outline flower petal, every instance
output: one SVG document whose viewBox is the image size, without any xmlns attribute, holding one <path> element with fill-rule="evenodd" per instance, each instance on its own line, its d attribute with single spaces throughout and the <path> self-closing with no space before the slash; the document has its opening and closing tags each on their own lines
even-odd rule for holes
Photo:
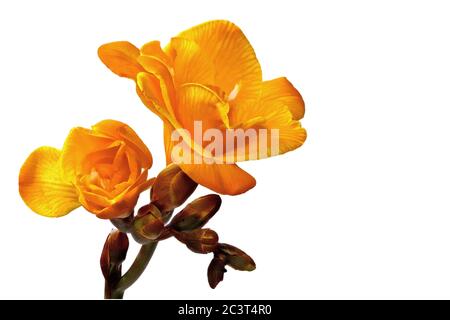
<svg viewBox="0 0 450 320">
<path fill-rule="evenodd" d="M 80 127 L 76 127 L 71 130 L 65 141 L 61 155 L 61 160 L 62 170 L 65 180 L 75 182 L 77 174 L 82 172 L 84 158 L 89 154 L 100 150 L 107 149 L 114 141 L 110 138 L 103 135 L 101 136 L 93 134 L 92 130 L 87 129 Z"/>
<path fill-rule="evenodd" d="M 86 155 L 81 164 L 81 168 L 82 168 L 81 172 L 84 174 L 89 174 L 93 168 L 97 169 L 97 166 L 107 166 L 107 171 L 111 171 L 112 166 L 115 158 L 118 152 L 122 147 L 123 143 L 119 142 L 113 142 L 109 148 L 95 151 Z"/>
<path fill-rule="evenodd" d="M 112 201 L 112 205 L 106 207 L 101 210 L 94 212 L 98 218 L 104 219 L 121 218 L 127 217 L 133 210 L 138 200 L 140 193 L 146 190 L 150 187 L 154 180 L 153 179 L 147 180 L 147 170 L 144 170 L 135 182 L 121 194 L 116 198 Z"/>
<path fill-rule="evenodd" d="M 209 60 L 214 62 L 215 76 L 215 85 L 219 87 L 228 95 L 232 94 L 236 104 L 247 99 L 255 99 L 259 97 L 261 88 L 262 74 L 260 66 L 253 49 L 249 42 L 241 30 L 235 25 L 228 21 L 218 20 L 204 23 L 182 32 L 179 37 L 195 41 L 205 55 L 209 57 Z"/>
<path fill-rule="evenodd" d="M 175 130 L 174 128 L 170 123 L 166 122 L 164 122 L 164 134 L 163 132 L 164 138 L 164 143 L 166 159 L 166 165 L 168 165 L 172 163 L 172 161 L 171 152 L 175 144 L 175 142 L 171 140 L 172 136 L 172 132 Z"/>
<path fill-rule="evenodd" d="M 231 126 L 236 129 L 239 128 L 247 132 L 254 130 L 256 138 L 252 140 L 248 139 L 245 143 L 232 152 L 236 161 L 240 161 L 260 159 L 285 153 L 301 146 L 306 139 L 306 130 L 302 128 L 300 122 L 292 119 L 292 113 L 282 100 L 276 101 L 269 100 L 265 102 L 242 104 L 238 107 L 235 107 L 230 110 L 229 117 Z M 227 154 L 228 158 L 227 162 L 230 162 L 230 153 Z"/>
<path fill-rule="evenodd" d="M 125 218 L 125 217 L 129 216 L 134 207 L 135 207 L 140 193 L 138 189 L 129 189 L 120 200 L 107 207 L 103 208 L 103 209 L 96 212 L 95 213 L 98 218 L 105 219 Z"/>
<path fill-rule="evenodd" d="M 126 124 L 119 121 L 113 120 L 104 120 L 92 126 L 92 130 L 96 133 L 104 134 L 106 136 L 115 138 L 118 140 L 123 140 L 127 146 L 131 148 L 136 152 L 138 156 L 137 158 L 142 166 L 142 167 L 147 169 L 151 167 L 152 163 L 152 156 L 148 148 L 136 133 L 133 129 Z"/>
<path fill-rule="evenodd" d="M 237 195 L 245 192 L 252 188 L 256 185 L 256 181 L 252 176 L 235 164 L 179 164 L 183 171 L 194 181 L 218 193 L 230 195 Z"/>
<path fill-rule="evenodd" d="M 41 215 L 49 217 L 58 217 L 66 215 L 71 211 L 80 206 L 77 193 L 73 185 L 63 178 L 62 169 L 60 163 L 60 159 L 61 151 L 51 147 L 42 147 L 37 149 L 29 156 L 20 170 L 19 181 L 19 191 L 22 198 L 27 205 L 35 212 Z"/>
<path fill-rule="evenodd" d="M 197 43 L 191 40 L 177 37 L 171 39 L 170 46 L 170 53 L 174 61 L 175 79 L 175 83 L 180 86 L 186 83 L 199 83 L 205 85 L 213 85 L 215 82 L 215 68 L 213 62 L 205 52 L 201 50 Z"/>
<path fill-rule="evenodd" d="M 218 95 L 210 89 L 199 84 L 185 84 L 179 90 L 179 104 L 175 112 L 176 117 L 183 128 L 187 130 L 193 135 L 194 129 L 194 121 L 201 121 L 202 127 L 203 130 L 212 129 L 217 129 L 222 130 L 228 128 L 228 117 L 229 105 L 220 99 Z"/>
<path fill-rule="evenodd" d="M 136 91 L 144 105 L 163 120 L 168 113 L 165 107 L 164 99 L 162 95 L 161 86 L 160 80 L 154 75 L 146 72 L 142 72 L 137 75 L 136 84 Z"/>
<path fill-rule="evenodd" d="M 176 104 L 175 90 L 172 75 L 169 69 L 169 67 L 156 57 L 152 56 L 139 56 L 138 61 L 144 68 L 146 72 L 155 77 L 159 80 L 160 89 L 164 104 L 163 106 L 169 113 L 173 115 L 173 108 Z M 138 76 L 138 86 L 140 80 Z M 139 76 L 143 75 L 140 72 Z"/>
<path fill-rule="evenodd" d="M 112 205 L 112 200 L 107 197 L 101 194 L 92 192 L 87 190 L 88 189 L 83 186 L 79 186 L 78 190 L 80 195 L 80 201 L 84 208 L 85 208 L 90 212 L 95 214 L 95 213 L 100 211 Z"/>
<path fill-rule="evenodd" d="M 160 43 L 159 41 L 151 41 L 142 46 L 140 51 L 141 55 L 153 56 L 156 57 L 169 67 L 172 66 L 173 62 L 170 56 L 165 53 L 161 48 Z"/>
<path fill-rule="evenodd" d="M 113 72 L 122 77 L 126 77 L 134 80 L 139 72 L 143 71 L 143 69 L 137 61 L 137 59 L 140 54 L 140 50 L 130 43 L 126 41 L 119 41 L 106 44 L 99 47 L 98 51 L 98 55 L 102 62 Z"/>
<path fill-rule="evenodd" d="M 301 125 L 299 121 L 292 120 L 292 115 L 288 107 L 283 104 L 279 104 L 276 112 L 269 116 L 263 121 L 254 125 L 259 128 L 278 129 L 279 135 L 279 150 L 274 154 L 269 148 L 268 156 L 272 156 L 286 153 L 287 152 L 299 148 L 305 142 L 307 135 L 306 130 Z M 267 146 L 271 149 L 271 141 Z"/>
<path fill-rule="evenodd" d="M 301 95 L 298 91 L 285 77 L 281 77 L 273 80 L 263 82 L 262 87 L 261 103 L 264 105 L 272 104 L 277 102 L 281 102 L 288 107 L 292 114 L 293 120 L 299 120 L 303 118 L 305 110 L 305 107 L 303 99 Z"/>
<path fill-rule="evenodd" d="M 220 99 L 220 98 L 215 92 L 208 88 L 199 84 L 185 84 L 179 90 L 179 103 L 178 107 L 175 111 L 176 117 L 180 123 L 172 124 L 175 129 L 184 129 L 178 131 L 189 148 L 198 155 L 212 158 L 213 154 L 203 148 L 211 142 L 202 140 L 204 133 L 211 129 L 220 131 L 223 137 L 225 135 L 225 131 L 228 127 L 228 118 L 227 114 L 229 109 L 229 105 Z M 224 145 L 221 150 L 224 150 Z"/>
</svg>

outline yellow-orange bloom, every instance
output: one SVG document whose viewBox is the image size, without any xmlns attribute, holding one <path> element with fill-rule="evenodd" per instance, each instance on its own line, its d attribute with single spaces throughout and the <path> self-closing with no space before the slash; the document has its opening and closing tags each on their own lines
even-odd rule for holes
<svg viewBox="0 0 450 320">
<path fill-rule="evenodd" d="M 140 193 L 150 187 L 153 179 L 147 180 L 147 173 L 152 164 L 152 157 L 149 150 L 133 130 L 126 124 L 112 120 L 104 120 L 88 129 L 78 127 L 71 130 L 61 150 L 51 147 L 41 147 L 32 152 L 21 168 L 19 179 L 19 190 L 23 200 L 32 210 L 39 214 L 50 217 L 59 217 L 65 215 L 81 205 L 87 210 L 94 213 L 97 217 L 107 219 L 125 217 L 133 210 Z"/>
<path fill-rule="evenodd" d="M 263 82 L 261 68 L 252 47 L 243 33 L 236 25 L 227 21 L 210 21 L 187 30 L 172 39 L 166 48 L 161 49 L 159 41 L 148 42 L 140 50 L 127 41 L 109 43 L 100 47 L 98 53 L 104 64 L 119 76 L 130 78 L 137 82 L 136 90 L 144 104 L 164 121 L 164 136 L 167 162 L 171 163 L 171 155 L 174 144 L 170 137 L 174 130 L 185 129 L 191 136 L 181 135 L 187 141 L 193 153 L 199 154 L 203 158 L 223 158 L 226 154 L 212 154 L 207 152 L 204 145 L 191 140 L 194 121 L 202 121 L 203 130 L 216 129 L 225 132 L 231 129 L 277 129 L 279 133 L 279 155 L 300 147 L 306 139 L 306 132 L 299 121 L 304 116 L 304 103 L 300 94 L 285 77 Z M 270 152 L 264 155 L 258 151 L 259 141 L 246 141 L 244 158 L 234 158 L 233 163 L 227 163 L 204 161 L 200 164 L 196 163 L 179 163 L 180 167 L 196 182 L 222 194 L 237 194 L 247 191 L 255 185 L 255 179 L 239 167 L 234 162 L 271 156 Z"/>
</svg>

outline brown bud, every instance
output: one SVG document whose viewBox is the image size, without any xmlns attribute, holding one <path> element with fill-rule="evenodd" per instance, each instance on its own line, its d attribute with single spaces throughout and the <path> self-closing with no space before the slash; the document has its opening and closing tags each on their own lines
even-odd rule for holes
<svg viewBox="0 0 450 320">
<path fill-rule="evenodd" d="M 235 247 L 228 244 L 219 244 L 217 252 L 223 253 L 226 258 L 226 264 L 237 270 L 244 271 L 252 271 L 256 269 L 256 265 L 253 259 L 243 251 Z"/>
<path fill-rule="evenodd" d="M 112 266 L 118 266 L 125 260 L 129 245 L 129 241 L 126 233 L 121 232 L 117 230 L 113 230 L 108 236 L 105 242 L 101 256 L 100 261 L 102 272 L 105 278 L 108 278 Z"/>
<path fill-rule="evenodd" d="M 197 230 L 176 233 L 174 234 L 177 239 L 185 244 L 190 250 L 194 252 L 203 254 L 213 252 L 217 247 L 218 240 L 218 236 L 216 232 L 210 229 L 195 229 Z"/>
<path fill-rule="evenodd" d="M 165 212 L 173 210 L 183 204 L 191 194 L 195 191 L 197 184 L 184 173 L 179 166 L 175 164 L 171 164 L 162 171 L 159 174 L 156 178 L 151 190 L 151 201 L 159 208 L 161 212 Z"/>
<path fill-rule="evenodd" d="M 213 289 L 223 280 L 224 276 L 224 274 L 226 271 L 225 267 L 226 263 L 223 256 L 219 255 L 215 255 L 210 264 L 209 265 L 207 273 L 208 277 L 208 281 L 211 288 Z"/>
<path fill-rule="evenodd" d="M 165 240 L 173 236 L 174 235 L 174 231 L 172 229 L 165 227 L 161 234 L 160 235 L 157 239 L 159 241 Z"/>
<path fill-rule="evenodd" d="M 134 220 L 133 225 L 133 229 L 132 233 L 136 241 L 140 243 L 146 243 L 150 241 L 156 240 L 164 230 L 164 223 L 162 219 L 161 213 L 157 207 L 153 204 L 149 204 L 140 208 L 137 215 Z"/>
<path fill-rule="evenodd" d="M 221 204 L 221 199 L 219 195 L 214 194 L 210 194 L 199 198 L 190 203 L 180 212 L 173 218 L 169 225 L 172 228 L 178 231 L 187 231 L 196 229 L 201 228 L 210 220 L 219 209 Z"/>
</svg>

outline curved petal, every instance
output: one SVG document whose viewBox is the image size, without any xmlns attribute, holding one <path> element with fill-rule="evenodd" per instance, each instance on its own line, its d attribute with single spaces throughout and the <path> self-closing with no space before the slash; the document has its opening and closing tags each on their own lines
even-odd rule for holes
<svg viewBox="0 0 450 320">
<path fill-rule="evenodd" d="M 252 188 L 256 185 L 256 181 L 252 176 L 235 164 L 179 164 L 183 171 L 194 181 L 218 193 L 229 195 L 237 195 L 245 192 Z"/>
<path fill-rule="evenodd" d="M 259 97 L 261 88 L 262 74 L 260 66 L 254 51 L 248 40 L 240 29 L 235 25 L 228 21 L 218 20 L 204 23 L 189 29 L 179 34 L 179 37 L 191 40 L 196 42 L 204 54 L 209 57 L 209 60 L 214 62 L 215 76 L 215 85 L 221 88 L 227 95 L 231 95 L 230 99 L 233 98 L 237 104 L 248 99 L 255 99 Z"/>
<path fill-rule="evenodd" d="M 82 186 L 79 186 L 78 189 L 80 196 L 80 201 L 84 208 L 88 211 L 95 214 L 105 208 L 109 207 L 113 204 L 111 199 L 102 194 L 96 193 L 90 191 L 86 188 Z"/>
<path fill-rule="evenodd" d="M 97 217 L 103 219 L 107 219 L 124 218 L 130 215 L 131 210 L 135 207 L 140 193 L 138 189 L 134 189 L 128 191 L 124 196 L 124 197 L 110 206 L 104 208 L 95 213 Z"/>
<path fill-rule="evenodd" d="M 167 112 L 165 107 L 165 103 L 162 95 L 161 88 L 160 80 L 154 75 L 146 72 L 142 72 L 137 75 L 136 84 L 136 91 L 144 105 L 148 108 L 159 117 L 163 120 Z"/>
<path fill-rule="evenodd" d="M 178 92 L 179 96 L 179 108 L 175 110 L 176 116 L 175 118 L 168 117 L 165 122 L 164 133 L 164 139 L 167 164 L 171 163 L 171 152 L 175 143 L 171 139 L 175 130 L 194 154 L 211 158 L 212 154 L 202 148 L 208 142 L 198 141 L 196 137 L 202 138 L 204 133 L 209 129 L 214 129 L 224 132 L 228 126 L 228 119 L 227 114 L 229 107 L 227 103 L 223 102 L 215 92 L 208 88 L 198 84 L 186 84 L 181 87 Z"/>
<path fill-rule="evenodd" d="M 140 193 L 148 189 L 153 183 L 154 179 L 147 180 L 147 175 L 148 173 L 146 169 L 133 184 L 120 195 L 113 200 L 111 205 L 95 212 L 96 216 L 102 219 L 123 218 L 129 216 L 130 212 L 134 209 L 138 200 Z"/>
<path fill-rule="evenodd" d="M 210 142 L 203 139 L 204 135 L 213 131 L 218 132 L 221 137 L 225 137 L 225 131 L 229 126 L 227 113 L 229 109 L 228 103 L 224 102 L 220 98 L 215 92 L 208 88 L 199 84 L 185 84 L 179 90 L 179 103 L 178 107 L 175 111 L 178 124 L 173 124 L 173 126 L 183 138 L 188 147 L 192 149 L 192 155 L 196 157 L 199 155 L 209 158 L 215 157 L 209 150 L 204 149 Z M 221 154 L 225 146 L 222 144 L 220 151 L 215 151 Z M 222 139 L 218 143 L 224 143 L 226 142 Z"/>
<path fill-rule="evenodd" d="M 168 165 L 173 162 L 172 161 L 171 152 L 173 148 L 175 143 L 171 140 L 172 133 L 175 129 L 174 128 L 170 123 L 166 122 L 164 122 L 164 133 L 163 131 L 164 138 L 164 142 L 166 161 L 166 165 Z"/>
<path fill-rule="evenodd" d="M 165 64 L 170 67 L 172 66 L 173 62 L 170 56 L 165 53 L 161 48 L 160 43 L 159 41 L 152 41 L 145 44 L 141 47 L 140 51 L 141 55 L 153 56 L 158 58 L 160 60 Z"/>
<path fill-rule="evenodd" d="M 27 205 L 35 212 L 41 215 L 49 217 L 58 217 L 66 215 L 71 211 L 80 206 L 77 193 L 73 185 L 63 178 L 62 169 L 60 163 L 60 159 L 61 151 L 51 147 L 42 147 L 37 149 L 29 156 L 20 170 L 19 181 L 19 191 L 22 198 Z"/>
<path fill-rule="evenodd" d="M 175 88 L 172 75 L 167 65 L 157 58 L 152 56 L 140 56 L 137 61 L 144 67 L 145 71 L 152 75 L 158 79 L 162 97 L 164 105 L 162 105 L 169 113 L 173 115 L 173 108 L 176 104 Z M 143 73 L 140 73 L 138 79 L 138 86 L 140 83 L 140 77 Z"/>
<path fill-rule="evenodd" d="M 175 83 L 180 86 L 186 83 L 199 83 L 205 85 L 213 85 L 215 82 L 215 68 L 213 62 L 205 52 L 201 50 L 197 43 L 191 40 L 177 37 L 171 39 L 170 46 L 170 55 L 172 56 L 174 63 L 174 73 Z"/>
<path fill-rule="evenodd" d="M 125 124 L 119 121 L 113 120 L 104 120 L 92 126 L 92 130 L 97 133 L 103 134 L 107 136 L 115 138 L 118 140 L 123 140 L 127 146 L 131 148 L 136 152 L 138 156 L 137 158 L 142 166 L 147 169 L 151 167 L 152 163 L 152 156 L 148 148 L 132 128 Z"/>
<path fill-rule="evenodd" d="M 118 151 L 122 149 L 123 142 L 119 142 L 117 143 L 112 143 L 111 146 L 106 149 L 103 149 L 87 154 L 82 161 L 81 166 L 81 173 L 86 174 L 90 174 L 91 170 L 99 166 L 103 166 L 107 165 L 107 171 L 111 171 L 109 167 L 111 167 L 118 152 Z"/>
<path fill-rule="evenodd" d="M 270 101 L 266 102 L 244 104 L 237 108 L 230 109 L 229 117 L 231 125 L 234 129 L 242 129 L 245 135 L 248 136 L 253 132 L 255 138 L 246 140 L 238 146 L 231 156 L 236 161 L 240 161 L 260 159 L 285 153 L 301 146 L 306 139 L 306 130 L 302 128 L 300 122 L 292 119 L 292 114 L 289 108 L 281 101 Z M 230 159 L 230 152 L 226 156 Z"/>
<path fill-rule="evenodd" d="M 154 181 L 154 178 L 146 180 L 147 172 L 145 171 L 134 184 L 130 186 L 119 195 L 112 199 L 102 194 L 90 191 L 89 189 L 83 186 L 79 186 L 80 201 L 85 209 L 90 212 L 96 214 L 99 218 L 108 219 L 128 216 L 136 204 L 140 193 L 150 188 Z"/>
<path fill-rule="evenodd" d="M 185 84 L 179 90 L 179 104 L 175 112 L 176 117 L 181 125 L 192 134 L 194 133 L 194 125 L 195 121 L 201 121 L 202 130 L 213 129 L 225 130 L 228 126 L 228 117 L 229 105 L 220 99 L 218 95 L 210 89 L 199 84 Z"/>
<path fill-rule="evenodd" d="M 255 127 L 260 128 L 266 128 L 270 130 L 278 129 L 279 140 L 278 143 L 278 152 L 276 149 L 272 151 L 272 142 L 268 143 L 268 156 L 272 156 L 286 153 L 287 152 L 299 148 L 305 141 L 307 137 L 306 130 L 301 125 L 299 121 L 292 120 L 292 116 L 290 111 L 287 106 L 280 104 L 278 107 L 278 111 L 269 117 L 259 123 L 254 124 Z"/>
<path fill-rule="evenodd" d="M 80 127 L 76 127 L 71 130 L 65 141 L 61 155 L 61 160 L 62 170 L 64 177 L 67 181 L 75 182 L 77 174 L 82 172 L 84 158 L 89 154 L 99 150 L 106 149 L 114 142 L 112 139 L 103 135 L 101 136 L 93 134 L 92 130 L 87 129 Z"/>
<path fill-rule="evenodd" d="M 299 120 L 303 118 L 305 110 L 305 105 L 303 99 L 301 95 L 298 91 L 284 76 L 280 78 L 274 79 L 269 81 L 265 81 L 262 83 L 261 104 L 266 105 L 280 102 L 288 107 L 291 113 L 294 120 Z"/>
<path fill-rule="evenodd" d="M 106 44 L 99 47 L 98 51 L 98 55 L 102 62 L 113 72 L 118 75 L 122 77 L 126 77 L 134 80 L 137 74 L 138 73 L 144 70 L 137 61 L 137 59 L 140 54 L 140 50 L 129 42 L 125 41 L 119 41 Z"/>
</svg>

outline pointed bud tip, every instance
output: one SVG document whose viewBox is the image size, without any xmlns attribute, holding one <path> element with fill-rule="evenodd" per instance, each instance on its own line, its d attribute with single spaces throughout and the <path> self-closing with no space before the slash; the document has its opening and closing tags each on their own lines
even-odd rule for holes
<svg viewBox="0 0 450 320">
<path fill-rule="evenodd" d="M 107 237 L 104 245 L 100 260 L 101 269 L 104 276 L 108 278 L 110 267 L 113 265 L 120 265 L 126 258 L 127 253 L 129 246 L 129 242 L 127 234 L 114 229 Z"/>
<path fill-rule="evenodd" d="M 237 270 L 242 271 L 252 271 L 256 269 L 256 265 L 253 259 L 247 254 L 243 251 L 238 248 L 228 244 L 219 244 L 218 251 L 224 254 L 226 258 L 226 263 L 231 267 Z"/>
<path fill-rule="evenodd" d="M 119 231 L 115 230 L 110 233 L 108 238 L 109 246 L 110 258 L 112 263 L 120 264 L 126 259 L 126 255 L 129 247 L 129 242 L 127 234 Z"/>
</svg>

